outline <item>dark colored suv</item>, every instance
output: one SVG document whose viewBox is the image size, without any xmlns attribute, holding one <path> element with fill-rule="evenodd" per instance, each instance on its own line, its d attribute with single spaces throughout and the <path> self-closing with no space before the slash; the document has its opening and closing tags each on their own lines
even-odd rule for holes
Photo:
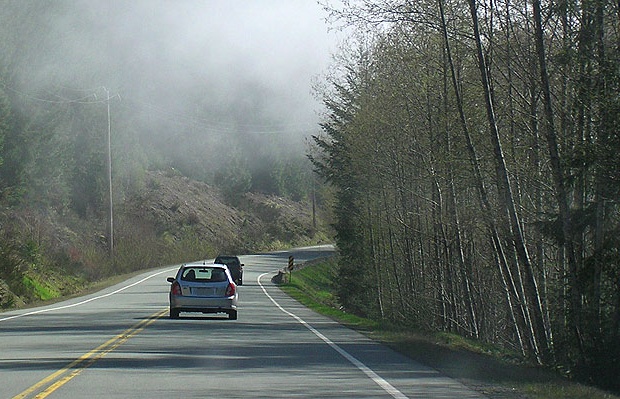
<svg viewBox="0 0 620 399">
<path fill-rule="evenodd" d="M 215 258 L 214 263 L 219 264 L 223 264 L 228 266 L 229 270 L 234 281 L 238 285 L 243 285 L 243 268 L 244 264 L 242 264 L 237 256 L 229 255 L 219 255 Z"/>
</svg>

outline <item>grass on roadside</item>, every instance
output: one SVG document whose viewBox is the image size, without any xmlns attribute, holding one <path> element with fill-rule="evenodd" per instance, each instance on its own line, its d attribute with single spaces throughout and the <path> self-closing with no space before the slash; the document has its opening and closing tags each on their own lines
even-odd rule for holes
<svg viewBox="0 0 620 399">
<path fill-rule="evenodd" d="M 337 320 L 349 326 L 362 330 L 372 331 L 379 328 L 378 322 L 356 316 L 341 310 L 334 292 L 332 282 L 335 277 L 333 271 L 336 270 L 336 264 L 333 259 L 329 259 L 322 262 L 293 271 L 290 275 L 290 279 L 287 283 L 280 286 L 282 290 L 297 300 L 305 306 L 317 312 Z"/>
<path fill-rule="evenodd" d="M 595 388 L 572 382 L 550 371 L 517 363 L 518 357 L 496 347 L 448 333 L 429 333 L 387 325 L 347 313 L 340 309 L 333 285 L 337 268 L 336 259 L 331 258 L 293 271 L 288 282 L 280 285 L 282 290 L 312 310 L 334 319 L 375 339 L 412 358 L 439 370 L 447 375 L 475 386 L 490 397 L 517 398 L 545 399 L 565 398 L 570 399 L 620 399 L 620 397 Z"/>
</svg>

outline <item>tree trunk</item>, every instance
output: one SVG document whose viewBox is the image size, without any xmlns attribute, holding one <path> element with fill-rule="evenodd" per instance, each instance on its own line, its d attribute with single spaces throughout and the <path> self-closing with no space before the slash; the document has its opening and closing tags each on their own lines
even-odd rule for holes
<svg viewBox="0 0 620 399">
<path fill-rule="evenodd" d="M 535 26 L 535 37 L 543 97 L 546 126 L 545 132 L 547 141 L 556 197 L 558 204 L 560 217 L 562 225 L 563 244 L 565 248 L 569 269 L 570 320 L 572 332 L 580 353 L 580 357 L 584 359 L 583 343 L 581 331 L 581 307 L 580 300 L 581 294 L 578 283 L 578 271 L 572 235 L 572 223 L 569 206 L 568 195 L 565 185 L 564 175 L 560 161 L 555 127 L 549 78 L 546 65 L 546 60 L 543 37 L 543 32 L 540 0 L 532 0 L 533 14 Z"/>
<path fill-rule="evenodd" d="M 537 360 L 544 365 L 549 358 L 549 350 L 541 298 L 539 292 L 532 264 L 525 244 L 520 222 L 517 214 L 510 181 L 508 175 L 498 130 L 486 62 L 483 51 L 475 0 L 469 0 L 471 14 L 482 86 L 484 94 L 490 135 L 494 151 L 496 166 L 497 181 L 500 192 L 500 199 L 509 218 L 512 237 L 517 254 L 519 258 L 520 268 L 523 278 L 526 303 L 527 310 L 532 313 L 532 323 L 534 344 Z"/>
<path fill-rule="evenodd" d="M 507 294 L 507 301 L 508 309 L 514 322 L 514 327 L 524 353 L 535 352 L 531 346 L 525 343 L 531 341 L 523 339 L 524 335 L 523 328 L 526 323 L 524 303 L 516 288 L 514 277 L 509 267 L 493 214 L 492 208 L 481 172 L 477 153 L 469 132 L 464 112 L 463 105 L 451 52 L 444 12 L 443 0 L 438 0 L 441 22 L 442 33 L 446 52 L 447 62 L 449 68 L 462 131 L 465 137 L 466 145 L 474 175 L 476 188 L 479 196 L 480 204 L 484 218 L 492 239 L 494 251 L 498 261 L 499 272 Z M 516 301 L 518 310 L 513 305 Z"/>
</svg>

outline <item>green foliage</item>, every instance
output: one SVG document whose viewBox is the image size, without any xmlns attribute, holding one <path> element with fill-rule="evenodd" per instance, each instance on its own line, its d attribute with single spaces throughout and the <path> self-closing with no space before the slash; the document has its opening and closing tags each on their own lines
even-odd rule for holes
<svg viewBox="0 0 620 399">
<path fill-rule="evenodd" d="M 189 261 L 205 259 L 216 256 L 216 250 L 212 243 L 206 241 L 198 234 L 192 226 L 186 226 L 173 237 L 169 234 L 167 234 L 168 239 L 160 260 L 164 264 L 172 264 L 181 261 Z"/>
<path fill-rule="evenodd" d="M 0 278 L 0 309 L 9 309 L 14 307 L 16 303 L 15 302 L 15 295 L 11 292 L 8 289 L 5 285 L 3 281 Z"/>
<path fill-rule="evenodd" d="M 8 230 L 0 231 L 0 278 L 3 282 L 0 287 L 0 306 L 7 308 L 23 303 L 29 303 L 42 300 L 48 300 L 76 292 L 76 287 L 82 286 L 83 282 L 78 282 L 78 278 L 65 272 L 64 265 L 61 261 L 65 259 L 47 250 L 39 243 L 27 237 L 27 232 L 22 230 L 23 225 L 16 224 L 14 220 L 3 219 L 3 225 Z"/>
<path fill-rule="evenodd" d="M 240 154 L 236 152 L 232 152 L 220 170 L 216 173 L 215 182 L 221 189 L 227 201 L 234 205 L 238 205 L 244 193 L 246 193 L 250 189 L 252 181 L 252 176 L 249 170 L 246 160 L 242 158 Z"/>
<path fill-rule="evenodd" d="M 373 328 L 377 328 L 378 324 L 374 320 L 362 318 L 352 313 L 344 311 L 338 300 L 336 291 L 338 276 L 338 262 L 337 258 L 329 258 L 310 265 L 304 265 L 301 269 L 297 269 L 292 272 L 289 280 L 287 283 L 280 285 L 281 289 L 306 306 L 323 314 L 334 317 L 350 326 L 366 330 Z"/>
<path fill-rule="evenodd" d="M 9 128 L 10 110 L 10 106 L 9 99 L 5 91 L 4 87 L 3 76 L 0 71 L 0 167 L 4 161 L 2 155 L 4 146 L 5 136 Z M 2 182 L 0 179 L 0 190 Z"/>
<path fill-rule="evenodd" d="M 270 172 L 269 180 L 273 182 L 273 188 L 271 192 L 266 192 L 294 200 L 299 201 L 306 199 L 310 194 L 312 190 L 312 176 L 311 165 L 306 158 L 285 157 L 277 160 L 270 168 Z M 258 191 L 262 191 L 263 186 L 259 185 L 254 185 Z"/>
<path fill-rule="evenodd" d="M 20 272 L 26 263 L 19 255 L 19 250 L 14 240 L 4 234 L 0 238 L 0 278 L 1 278 L 10 282 L 16 280 L 20 276 Z"/>
<path fill-rule="evenodd" d="M 23 287 L 26 291 L 31 293 L 38 299 L 43 301 L 57 298 L 61 295 L 58 291 L 43 282 L 39 281 L 27 276 L 24 276 L 22 282 Z"/>
<path fill-rule="evenodd" d="M 350 204 L 346 207 L 338 206 L 336 212 L 338 222 L 335 226 L 336 232 L 336 242 L 341 254 L 339 261 L 337 287 L 337 292 L 339 300 L 346 310 L 364 317 L 377 316 L 377 298 L 374 289 L 375 272 L 372 268 L 368 248 L 363 245 L 363 238 L 359 235 L 363 230 L 360 225 L 361 221 L 353 201 L 348 202 L 342 201 L 342 196 L 348 197 L 350 193 L 340 193 L 340 204 Z"/>
<path fill-rule="evenodd" d="M 6 165 L 6 150 L 7 136 L 10 137 L 11 121 L 10 107 L 11 107 L 9 98 L 4 88 L 5 82 L 4 76 L 0 72 L 0 199 L 5 201 L 14 197 L 15 190 L 11 189 L 11 178 L 5 173 L 10 171 Z"/>
<path fill-rule="evenodd" d="M 291 288 L 302 292 L 312 297 L 314 301 L 334 307 L 338 307 L 337 299 L 335 295 L 334 285 L 337 275 L 337 262 L 333 259 L 328 259 L 321 262 L 315 265 L 306 265 L 293 271 L 294 278 L 291 278 L 289 282 L 286 286 L 287 289 Z"/>
</svg>

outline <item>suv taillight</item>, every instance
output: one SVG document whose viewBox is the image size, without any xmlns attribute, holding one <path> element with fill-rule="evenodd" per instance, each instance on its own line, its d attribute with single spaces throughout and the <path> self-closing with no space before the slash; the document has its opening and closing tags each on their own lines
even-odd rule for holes
<svg viewBox="0 0 620 399">
<path fill-rule="evenodd" d="M 225 295 L 228 297 L 234 296 L 234 295 L 236 291 L 236 285 L 233 283 L 229 283 L 228 287 L 227 287 Z"/>
<path fill-rule="evenodd" d="M 175 281 L 171 286 L 171 291 L 170 291 L 172 295 L 181 296 L 182 294 L 182 292 L 181 287 L 179 283 Z"/>
</svg>

